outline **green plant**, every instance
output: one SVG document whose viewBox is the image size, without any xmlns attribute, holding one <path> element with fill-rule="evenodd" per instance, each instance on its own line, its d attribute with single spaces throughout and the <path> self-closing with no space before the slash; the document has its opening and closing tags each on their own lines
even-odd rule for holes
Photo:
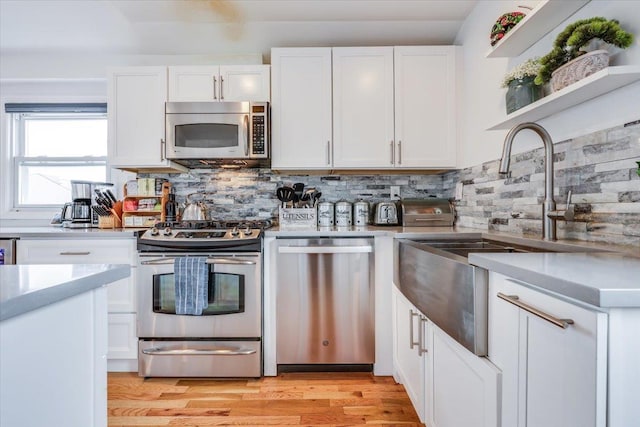
<svg viewBox="0 0 640 427">
<path fill-rule="evenodd" d="M 536 84 L 543 84 L 549 81 L 553 72 L 558 68 L 568 62 L 587 52 L 581 49 L 594 39 L 598 39 L 623 49 L 629 47 L 633 42 L 633 35 L 622 29 L 617 20 L 611 20 L 601 17 L 595 17 L 577 21 L 567 26 L 557 37 L 552 51 L 540 59 L 541 67 L 536 78 Z"/>
</svg>

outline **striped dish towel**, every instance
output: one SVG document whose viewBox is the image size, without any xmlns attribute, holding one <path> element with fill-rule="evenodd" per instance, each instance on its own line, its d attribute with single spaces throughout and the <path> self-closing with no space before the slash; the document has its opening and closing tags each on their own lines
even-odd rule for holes
<svg viewBox="0 0 640 427">
<path fill-rule="evenodd" d="M 206 257 L 176 257 L 174 262 L 175 296 L 176 314 L 183 315 L 201 315 L 204 308 L 208 307 L 208 285 L 209 273 Z"/>
</svg>

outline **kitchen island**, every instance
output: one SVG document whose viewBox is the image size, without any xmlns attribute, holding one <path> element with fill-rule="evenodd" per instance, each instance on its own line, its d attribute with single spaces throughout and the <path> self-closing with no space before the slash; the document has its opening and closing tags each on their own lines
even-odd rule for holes
<svg viewBox="0 0 640 427">
<path fill-rule="evenodd" d="M 0 265 L 0 388 L 0 424 L 15 427 L 42 425 L 62 425 L 72 427 L 107 426 L 106 403 L 107 303 L 106 285 L 129 276 L 131 266 L 108 264 L 57 265 Z"/>
</svg>

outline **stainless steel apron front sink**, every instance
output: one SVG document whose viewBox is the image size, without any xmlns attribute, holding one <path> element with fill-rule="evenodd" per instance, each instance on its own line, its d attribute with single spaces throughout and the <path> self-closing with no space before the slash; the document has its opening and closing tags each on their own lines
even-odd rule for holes
<svg viewBox="0 0 640 427">
<path fill-rule="evenodd" d="M 480 357 L 487 355 L 488 329 L 488 270 L 468 264 L 468 253 L 499 252 L 505 253 L 524 252 L 589 252 L 597 249 L 566 244 L 543 242 L 534 242 L 530 245 L 517 242 L 509 242 L 479 237 L 477 238 L 458 238 L 442 240 L 434 240 L 394 239 L 394 283 L 400 290 L 417 308 L 440 328 L 465 347 Z"/>
</svg>

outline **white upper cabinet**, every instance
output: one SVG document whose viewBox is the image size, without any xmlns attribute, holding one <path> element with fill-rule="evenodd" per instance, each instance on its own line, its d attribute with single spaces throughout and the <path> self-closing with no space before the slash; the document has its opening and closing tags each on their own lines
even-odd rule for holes
<svg viewBox="0 0 640 427">
<path fill-rule="evenodd" d="M 166 159 L 164 143 L 165 133 L 164 119 L 165 115 L 165 103 L 167 99 L 167 67 L 124 67 L 110 70 L 108 81 L 108 162 L 111 167 L 130 170 L 153 170 L 184 171 L 184 168 Z"/>
<path fill-rule="evenodd" d="M 452 46 L 408 47 L 283 48 L 272 48 L 272 168 L 277 169 L 303 170 L 308 169 L 435 169 L 456 168 L 456 48 Z"/>
<path fill-rule="evenodd" d="M 272 135 L 272 169 L 328 169 L 332 167 L 332 102 L 331 91 L 332 85 L 331 48 L 273 48 L 271 52 L 272 72 L 272 98 L 271 113 Z"/>
<path fill-rule="evenodd" d="M 245 101 L 266 102 L 270 101 L 270 65 L 237 65 L 219 66 L 169 66 L 169 94 L 168 98 L 169 102 L 234 101 Z"/>
<path fill-rule="evenodd" d="M 456 75 L 455 46 L 415 46 L 413 47 L 398 47 L 394 48 L 395 78 L 395 138 L 396 150 L 394 166 L 401 168 L 454 168 L 456 164 L 456 123 L 455 119 L 456 99 L 456 88 L 455 79 Z"/>
<path fill-rule="evenodd" d="M 334 168 L 389 168 L 394 166 L 394 106 L 393 69 L 393 47 L 359 47 L 355 48 L 333 48 L 333 94 Z"/>
</svg>

